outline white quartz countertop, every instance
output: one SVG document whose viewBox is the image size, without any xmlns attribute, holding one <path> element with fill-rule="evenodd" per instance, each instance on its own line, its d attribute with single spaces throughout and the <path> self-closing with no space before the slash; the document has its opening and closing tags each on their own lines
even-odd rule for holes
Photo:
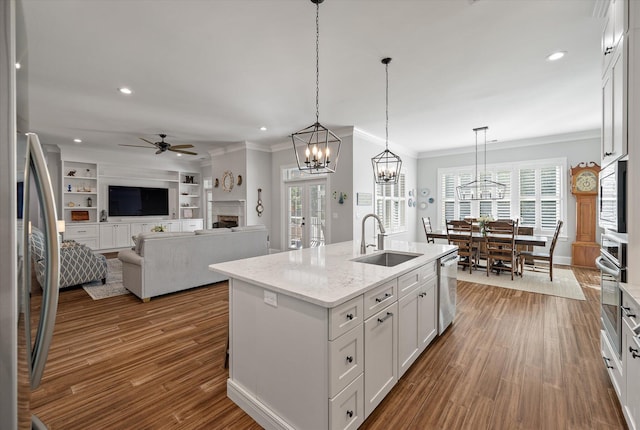
<svg viewBox="0 0 640 430">
<path fill-rule="evenodd" d="M 640 306 L 640 285 L 635 284 L 621 283 L 620 284 L 620 288 L 624 291 L 636 302 L 636 306 Z"/>
<path fill-rule="evenodd" d="M 328 308 L 334 307 L 383 283 L 454 251 L 456 247 L 451 245 L 422 243 L 386 240 L 385 250 L 422 254 L 416 258 L 392 267 L 387 267 L 353 261 L 350 260 L 363 256 L 359 251 L 359 244 L 352 241 L 267 255 L 263 256 L 208 265 L 209 269 L 239 280 L 243 280 L 256 285 Z M 384 252 L 367 250 L 367 255 Z"/>
</svg>

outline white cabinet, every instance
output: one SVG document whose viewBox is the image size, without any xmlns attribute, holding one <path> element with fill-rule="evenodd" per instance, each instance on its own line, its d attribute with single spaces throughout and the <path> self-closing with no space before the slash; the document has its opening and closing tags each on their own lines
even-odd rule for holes
<svg viewBox="0 0 640 430">
<path fill-rule="evenodd" d="M 627 0 L 611 0 L 609 6 L 605 23 L 603 30 L 601 42 L 601 47 L 603 58 L 603 70 L 609 65 L 613 53 L 616 49 L 622 37 L 628 29 Z"/>
<path fill-rule="evenodd" d="M 129 223 L 110 223 L 106 224 L 100 224 L 100 248 L 105 249 L 120 248 L 132 246 L 132 243 Z"/>
<path fill-rule="evenodd" d="M 183 231 L 182 229 L 182 225 L 180 221 L 161 221 L 160 223 L 164 228 L 166 232 L 179 232 Z"/>
<path fill-rule="evenodd" d="M 418 333 L 420 308 L 421 301 L 419 296 L 421 293 L 417 287 L 414 290 L 398 301 L 398 377 L 402 376 L 420 354 L 421 346 L 420 337 Z"/>
<path fill-rule="evenodd" d="M 203 229 L 203 219 L 183 219 L 181 222 L 181 231 L 186 232 L 192 232 L 196 230 L 200 230 Z"/>
<path fill-rule="evenodd" d="M 426 348 L 437 335 L 437 323 L 438 313 L 437 290 L 438 280 L 437 276 L 432 278 L 420 287 L 418 296 L 419 298 L 418 331 L 421 353 Z"/>
<path fill-rule="evenodd" d="M 99 249 L 99 231 L 98 224 L 92 223 L 87 223 L 83 224 L 77 223 L 75 224 L 67 224 L 63 236 L 64 240 L 74 240 L 89 247 L 94 250 Z"/>
<path fill-rule="evenodd" d="M 154 228 L 162 227 L 164 232 L 181 232 L 181 221 L 156 221 L 154 222 L 148 222 L 142 223 L 134 222 L 130 224 L 130 232 L 133 237 L 141 233 L 152 232 Z M 121 225 L 125 223 L 120 223 Z"/>
<path fill-rule="evenodd" d="M 638 383 L 640 380 L 640 339 L 633 329 L 637 327 L 640 322 L 640 306 L 624 291 L 622 303 L 623 318 L 622 331 L 622 357 L 623 371 L 625 382 L 623 389 L 624 393 L 620 400 L 627 423 L 630 429 L 634 430 L 640 428 L 640 386 Z"/>
<path fill-rule="evenodd" d="M 398 302 L 398 379 L 402 376 L 435 337 L 437 333 L 437 307 L 436 296 L 437 274 L 435 270 L 436 265 L 430 263 L 399 278 L 398 283 L 401 298 Z M 411 285 L 410 289 L 403 288 L 403 285 Z"/>
<path fill-rule="evenodd" d="M 365 321 L 364 326 L 365 357 L 364 380 L 364 408 L 365 418 L 369 415 L 395 385 L 398 379 L 397 372 L 397 346 L 398 302 L 393 303 Z"/>
<path fill-rule="evenodd" d="M 132 236 L 136 236 L 141 233 L 146 233 L 151 232 L 153 228 L 159 225 L 160 224 L 152 223 L 131 223 L 130 226 L 130 232 Z"/>
<path fill-rule="evenodd" d="M 612 54 L 612 60 L 603 77 L 602 92 L 602 141 L 601 154 L 603 167 L 627 154 L 627 101 L 625 96 L 627 85 L 627 64 L 626 43 L 623 37 L 619 43 L 617 48 Z"/>
<path fill-rule="evenodd" d="M 400 276 L 383 282 L 375 287 L 332 308 L 326 308 L 290 295 L 265 289 L 262 285 L 230 277 L 230 369 L 226 395 L 266 428 L 343 429 L 357 429 L 398 382 L 400 369 L 404 373 L 437 334 L 437 263 L 433 261 Z M 400 367 L 399 355 L 404 363 Z"/>
<path fill-rule="evenodd" d="M 628 425 L 630 429 L 638 429 L 640 424 L 640 386 L 637 381 L 640 381 L 640 343 L 637 337 L 629 327 L 625 326 L 623 329 L 623 360 L 625 364 L 626 394 L 624 401 L 624 412 Z"/>
<path fill-rule="evenodd" d="M 601 330 L 601 352 L 604 363 L 615 391 L 622 404 L 622 398 L 625 389 L 624 385 L 623 368 L 622 363 L 617 354 L 612 347 L 604 330 Z"/>
</svg>

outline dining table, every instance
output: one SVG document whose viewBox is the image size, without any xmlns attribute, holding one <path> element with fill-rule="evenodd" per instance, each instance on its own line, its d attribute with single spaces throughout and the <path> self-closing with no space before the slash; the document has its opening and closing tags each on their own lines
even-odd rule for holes
<svg viewBox="0 0 640 430">
<path fill-rule="evenodd" d="M 546 246 L 547 240 L 547 236 L 540 236 L 530 235 L 519 234 L 515 235 L 515 245 L 530 246 Z M 427 233 L 427 237 L 437 239 L 448 239 L 447 230 L 434 230 L 434 231 Z M 477 232 L 473 231 L 473 241 L 479 242 L 483 241 L 485 236 L 481 232 Z"/>
</svg>

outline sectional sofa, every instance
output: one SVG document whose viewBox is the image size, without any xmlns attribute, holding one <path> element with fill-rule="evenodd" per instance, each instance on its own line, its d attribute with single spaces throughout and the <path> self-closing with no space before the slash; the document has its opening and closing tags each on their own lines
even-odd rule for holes
<svg viewBox="0 0 640 430">
<path fill-rule="evenodd" d="M 123 286 L 145 302 L 153 297 L 226 280 L 224 276 L 208 270 L 210 264 L 268 254 L 268 231 L 264 225 L 243 227 L 225 228 L 179 233 L 143 233 L 134 237 L 135 248 L 119 251 L 118 257 L 123 263 Z"/>
</svg>

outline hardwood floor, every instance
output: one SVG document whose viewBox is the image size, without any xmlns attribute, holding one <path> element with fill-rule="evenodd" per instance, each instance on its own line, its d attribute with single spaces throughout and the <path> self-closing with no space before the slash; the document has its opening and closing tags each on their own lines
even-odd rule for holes
<svg viewBox="0 0 640 430">
<path fill-rule="evenodd" d="M 458 288 L 458 312 L 454 324 L 426 350 L 361 428 L 373 429 L 625 429 L 624 419 L 599 353 L 599 290 L 589 287 L 599 284 L 598 272 L 586 269 L 573 269 L 588 300 L 580 301 L 461 282 Z M 260 429 L 258 425 L 226 397 L 227 370 L 223 368 L 228 314 L 228 295 L 226 282 L 141 302 L 130 295 L 94 301 L 80 288 L 62 292 L 53 342 L 41 387 L 32 394 L 33 411 L 52 429 Z M 39 294 L 34 294 L 34 306 L 39 306 Z"/>
</svg>

